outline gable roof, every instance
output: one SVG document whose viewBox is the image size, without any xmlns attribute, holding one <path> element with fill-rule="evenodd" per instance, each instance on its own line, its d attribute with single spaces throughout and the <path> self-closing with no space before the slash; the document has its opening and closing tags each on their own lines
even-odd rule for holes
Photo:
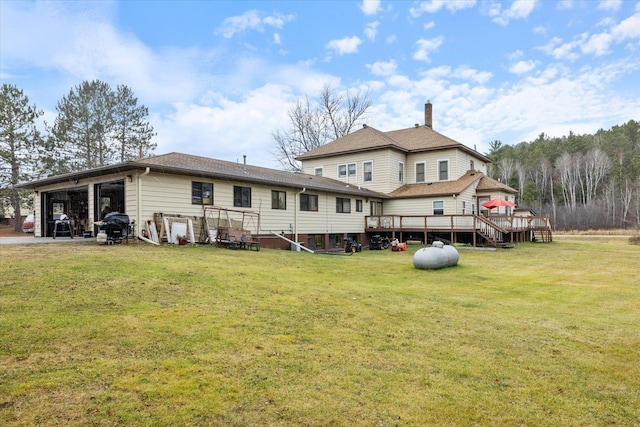
<svg viewBox="0 0 640 427">
<path fill-rule="evenodd" d="M 301 155 L 295 159 L 300 160 L 307 160 L 319 158 L 387 148 L 395 149 L 402 152 L 411 153 L 439 150 L 447 148 L 456 148 L 471 154 L 485 162 L 492 163 L 489 158 L 470 148 L 426 126 L 419 126 L 387 132 L 383 132 L 366 125 L 362 128 L 340 138 Z"/>
<path fill-rule="evenodd" d="M 388 195 L 393 198 L 409 198 L 420 197 L 447 196 L 454 194 L 459 194 L 476 182 L 482 179 L 485 176 L 481 172 L 470 170 L 461 177 L 454 181 L 447 181 L 411 184 L 405 184 Z"/>
<path fill-rule="evenodd" d="M 151 171 L 208 178 L 272 185 L 319 191 L 327 191 L 364 197 L 387 198 L 384 194 L 328 178 L 307 174 L 284 171 L 186 154 L 173 152 L 118 164 L 101 167 L 78 172 L 64 174 L 21 184 L 18 188 L 33 189 L 47 185 L 87 178 L 96 177 L 109 174 L 144 169 L 148 167 Z"/>
<path fill-rule="evenodd" d="M 459 194 L 470 187 L 475 183 L 477 183 L 475 190 L 498 190 L 509 193 L 518 193 L 514 189 L 491 178 L 478 171 L 472 170 L 468 170 L 465 174 L 455 181 L 445 181 L 403 185 L 389 194 L 389 198 L 410 198 L 425 197 L 448 196 L 455 194 Z"/>
<path fill-rule="evenodd" d="M 488 176 L 483 176 L 475 190 L 486 191 L 496 190 L 508 193 L 515 194 L 519 192 L 511 187 L 492 178 Z"/>
</svg>

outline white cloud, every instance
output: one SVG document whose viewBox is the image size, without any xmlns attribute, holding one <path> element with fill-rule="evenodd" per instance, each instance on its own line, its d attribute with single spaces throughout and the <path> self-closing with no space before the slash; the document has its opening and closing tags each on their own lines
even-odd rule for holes
<svg viewBox="0 0 640 427">
<path fill-rule="evenodd" d="M 529 61 L 519 61 L 514 64 L 510 65 L 509 72 L 516 74 L 522 74 L 527 73 L 534 69 L 536 66 L 536 62 L 532 60 L 527 60 Z"/>
<path fill-rule="evenodd" d="M 508 9 L 505 10 L 498 15 L 493 18 L 493 22 L 505 27 L 511 20 L 516 19 L 520 19 L 528 17 L 535 7 L 537 0 L 515 0 Z"/>
<path fill-rule="evenodd" d="M 442 44 L 445 39 L 441 36 L 431 39 L 421 39 L 416 42 L 417 48 L 413 55 L 413 59 L 421 61 L 430 62 L 430 54 L 437 51 Z"/>
<path fill-rule="evenodd" d="M 390 76 L 396 73 L 397 66 L 396 61 L 392 60 L 385 62 L 381 61 L 370 64 L 372 65 L 367 64 L 367 68 L 371 71 L 371 74 L 378 76 Z"/>
<path fill-rule="evenodd" d="M 435 23 L 434 21 L 430 21 L 422 25 L 424 30 L 429 30 L 435 27 Z"/>
<path fill-rule="evenodd" d="M 363 42 L 360 38 L 356 36 L 346 37 L 341 39 L 333 40 L 326 44 L 326 49 L 333 50 L 336 54 L 341 55 L 349 54 L 357 52 L 359 45 Z"/>
<path fill-rule="evenodd" d="M 448 0 L 429 0 L 420 2 L 417 7 L 410 8 L 410 14 L 416 18 L 420 16 L 424 13 L 435 13 L 444 8 L 445 8 L 454 13 L 459 10 L 470 8 L 475 6 L 477 0 L 458 0 L 454 1 Z"/>
<path fill-rule="evenodd" d="M 636 13 L 623 21 L 611 30 L 612 36 L 618 41 L 622 41 L 628 39 L 640 39 L 640 4 L 639 2 L 636 8 Z"/>
<path fill-rule="evenodd" d="M 601 0 L 599 3 L 597 8 L 601 10 L 608 10 L 615 11 L 619 10 L 619 9 L 622 4 L 622 0 Z"/>
<path fill-rule="evenodd" d="M 581 48 L 584 53 L 589 54 L 593 54 L 596 56 L 601 56 L 606 54 L 610 52 L 609 47 L 611 45 L 612 39 L 611 35 L 607 33 L 599 33 L 591 36 L 586 43 L 583 44 Z"/>
<path fill-rule="evenodd" d="M 376 21 L 375 22 L 371 22 L 366 25 L 364 32 L 368 39 L 372 41 L 374 41 L 377 33 L 377 29 L 380 23 L 380 22 Z"/>
<path fill-rule="evenodd" d="M 364 14 L 368 16 L 373 15 L 374 15 L 381 10 L 380 5 L 380 0 L 363 0 L 361 6 L 360 4 L 360 8 Z"/>
<path fill-rule="evenodd" d="M 267 26 L 279 29 L 283 28 L 284 24 L 294 19 L 294 15 L 285 15 L 277 14 L 264 16 L 264 14 L 256 10 L 250 10 L 241 15 L 229 17 L 225 18 L 220 27 L 215 30 L 215 34 L 221 34 L 225 38 L 232 38 L 236 33 L 240 33 L 249 30 L 254 30 L 262 33 Z"/>
</svg>

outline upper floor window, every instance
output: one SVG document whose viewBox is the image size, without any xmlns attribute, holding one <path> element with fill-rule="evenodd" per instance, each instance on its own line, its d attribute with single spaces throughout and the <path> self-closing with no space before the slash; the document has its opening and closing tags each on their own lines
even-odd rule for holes
<svg viewBox="0 0 640 427">
<path fill-rule="evenodd" d="M 272 209 L 275 209 L 286 210 L 286 193 L 287 192 L 283 191 L 272 190 Z"/>
<path fill-rule="evenodd" d="M 444 215 L 444 201 L 434 201 L 433 204 L 433 215 Z"/>
<path fill-rule="evenodd" d="M 314 172 L 315 176 L 323 176 L 323 168 L 321 167 L 316 167 Z"/>
<path fill-rule="evenodd" d="M 415 168 L 415 179 L 416 183 L 423 182 L 425 182 L 425 178 L 426 166 L 424 162 L 420 162 L 422 163 L 416 163 Z"/>
<path fill-rule="evenodd" d="M 373 163 L 372 161 L 368 161 L 363 163 L 363 182 L 371 182 L 372 180 L 372 175 Z"/>
<path fill-rule="evenodd" d="M 357 199 L 356 202 L 356 212 L 363 212 L 363 200 L 359 199 Z"/>
<path fill-rule="evenodd" d="M 398 182 L 403 183 L 404 183 L 404 164 L 403 162 L 399 162 L 398 177 Z"/>
<path fill-rule="evenodd" d="M 351 211 L 351 200 L 348 198 L 343 198 L 337 197 L 336 200 L 336 212 L 339 213 L 350 213 Z"/>
<path fill-rule="evenodd" d="M 234 196 L 234 207 L 251 207 L 251 187 L 233 186 Z"/>
<path fill-rule="evenodd" d="M 465 215 L 466 213 L 466 201 L 462 201 L 462 214 Z"/>
<path fill-rule="evenodd" d="M 213 183 L 198 182 L 192 181 L 192 204 L 199 205 L 213 205 Z"/>
<path fill-rule="evenodd" d="M 470 160 L 470 170 L 475 170 L 475 167 L 474 160 Z"/>
<path fill-rule="evenodd" d="M 439 181 L 445 181 L 449 179 L 449 161 L 447 160 L 439 160 L 438 163 L 438 177 Z"/>
<path fill-rule="evenodd" d="M 356 164 L 354 163 L 349 163 L 351 164 L 346 164 L 338 165 L 338 178 L 355 177 L 356 175 Z"/>
<path fill-rule="evenodd" d="M 318 196 L 311 194 L 300 194 L 300 211 L 311 211 L 318 212 Z"/>
</svg>

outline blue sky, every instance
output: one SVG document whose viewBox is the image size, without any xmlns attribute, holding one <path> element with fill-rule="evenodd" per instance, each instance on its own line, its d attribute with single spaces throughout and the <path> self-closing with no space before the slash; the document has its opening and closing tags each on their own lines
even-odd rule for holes
<svg viewBox="0 0 640 427">
<path fill-rule="evenodd" d="M 520 1 L 506 2 L 489 0 L 427 1 L 138 1 L 35 2 L 1 0 L 0 5 L 0 81 L 20 87 L 38 107 L 44 110 L 46 122 L 54 122 L 56 102 L 84 80 L 100 79 L 112 85 L 126 84 L 150 111 L 149 119 L 157 132 L 158 154 L 175 151 L 240 162 L 246 153 L 248 163 L 275 168 L 273 130 L 288 127 L 287 111 L 303 95 L 315 96 L 326 83 L 338 90 L 369 90 L 373 103 L 365 122 L 383 132 L 424 123 L 424 102 L 432 100 L 434 129 L 484 153 L 493 139 L 510 145 L 534 139 L 541 133 L 554 136 L 589 133 L 640 118 L 640 2 L 615 0 Z"/>
</svg>

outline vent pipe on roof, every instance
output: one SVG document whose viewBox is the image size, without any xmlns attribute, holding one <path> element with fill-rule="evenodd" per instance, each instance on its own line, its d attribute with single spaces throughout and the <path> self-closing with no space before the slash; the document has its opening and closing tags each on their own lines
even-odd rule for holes
<svg viewBox="0 0 640 427">
<path fill-rule="evenodd" d="M 244 173 L 247 173 L 247 168 L 246 157 L 248 156 L 244 155 L 243 156 L 243 169 Z"/>
<path fill-rule="evenodd" d="M 431 128 L 432 128 L 432 105 L 429 99 L 425 105 L 425 113 L 424 111 L 425 117 L 425 126 Z"/>
</svg>

